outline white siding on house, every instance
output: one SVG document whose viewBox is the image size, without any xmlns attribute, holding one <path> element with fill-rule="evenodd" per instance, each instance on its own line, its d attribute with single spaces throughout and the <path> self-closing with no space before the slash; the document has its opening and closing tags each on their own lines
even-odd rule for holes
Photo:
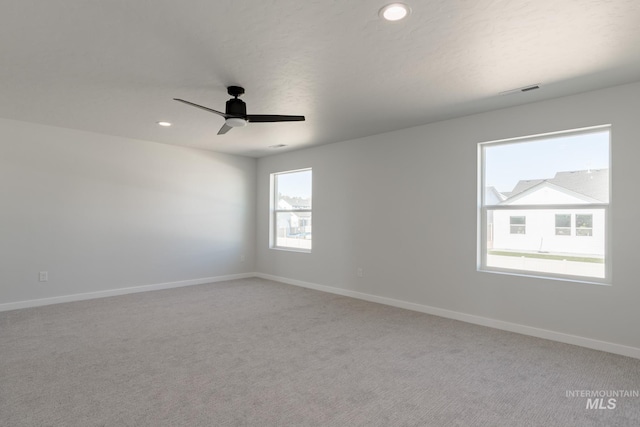
<svg viewBox="0 0 640 427">
<path fill-rule="evenodd" d="M 590 208 L 585 204 L 586 209 L 502 210 L 493 210 L 493 250 L 516 250 L 525 251 L 604 256 L 605 240 L 605 214 L 603 209 Z M 541 184 L 521 197 L 508 200 L 502 203 L 514 206 L 550 204 L 566 205 L 582 204 L 590 201 L 586 198 L 551 184 Z M 575 214 L 593 214 L 593 227 L 591 236 L 577 236 L 575 232 Z M 555 214 L 571 214 L 572 226 L 571 235 L 556 235 Z M 510 227 L 510 216 L 524 216 L 526 219 L 525 234 L 512 234 Z"/>
<path fill-rule="evenodd" d="M 555 185 L 548 183 L 543 183 L 525 192 L 521 195 L 516 196 L 501 203 L 503 205 L 539 205 L 562 204 L 580 204 L 599 203 L 599 201 L 579 194 Z"/>
<path fill-rule="evenodd" d="M 493 211 L 493 231 L 493 250 L 507 250 L 564 254 L 604 256 L 605 241 L 604 224 L 604 209 L 568 209 L 566 210 L 499 210 Z M 593 225 L 592 236 L 575 236 L 575 214 L 593 214 Z M 570 214 L 572 218 L 572 226 L 571 235 L 556 235 L 555 226 L 555 214 Z M 526 234 L 510 234 L 510 216 L 526 216 Z"/>
</svg>

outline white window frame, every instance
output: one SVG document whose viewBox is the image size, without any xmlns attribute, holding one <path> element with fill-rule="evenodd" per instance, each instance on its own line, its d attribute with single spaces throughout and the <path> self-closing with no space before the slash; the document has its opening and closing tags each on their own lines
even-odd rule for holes
<svg viewBox="0 0 640 427">
<path fill-rule="evenodd" d="M 596 126 L 506 139 L 482 142 L 478 143 L 478 174 L 477 181 L 478 185 L 477 216 L 477 271 L 558 280 L 604 285 L 612 285 L 612 246 L 611 242 L 612 234 L 611 213 L 612 195 L 612 129 L 611 124 Z M 601 132 L 605 130 L 609 131 L 609 203 L 548 205 L 484 205 L 486 186 L 484 182 L 485 172 L 485 163 L 484 148 L 489 146 L 506 145 L 521 142 L 528 142 L 566 135 L 575 135 Z M 605 245 L 604 251 L 605 269 L 604 278 L 585 276 L 566 275 L 562 274 L 524 270 L 511 269 L 487 266 L 487 211 L 506 210 L 512 211 L 521 210 L 549 210 L 547 209 L 568 210 L 595 210 L 604 209 Z"/>
<path fill-rule="evenodd" d="M 286 251 L 307 253 L 311 253 L 313 245 L 313 230 L 312 233 L 312 237 L 310 241 L 311 245 L 309 249 L 303 248 L 277 245 L 277 219 L 278 213 L 309 213 L 312 219 L 313 201 L 311 209 L 292 209 L 288 210 L 278 209 L 278 200 L 277 177 L 279 175 L 309 171 L 312 173 L 311 184 L 312 201 L 313 199 L 313 172 L 311 167 L 306 168 L 270 173 L 270 214 L 269 245 L 270 249 L 282 250 Z M 313 219 L 312 221 L 312 231 L 313 229 Z"/>
</svg>

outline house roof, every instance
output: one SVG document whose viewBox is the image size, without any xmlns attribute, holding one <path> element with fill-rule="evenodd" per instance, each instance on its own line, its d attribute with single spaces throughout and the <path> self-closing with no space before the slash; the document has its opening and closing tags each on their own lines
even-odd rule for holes
<svg viewBox="0 0 640 427">
<path fill-rule="evenodd" d="M 557 186 L 602 202 L 609 202 L 609 169 L 588 169 L 590 170 L 569 171 L 557 172 L 553 179 L 543 179 L 523 180 L 519 181 L 511 192 L 502 194 L 508 197 L 507 200 L 511 199 L 536 186 L 546 182 Z"/>
<path fill-rule="evenodd" d="M 493 199 L 493 201 L 488 202 L 490 203 L 499 203 L 503 201 L 508 198 L 508 195 L 499 191 L 493 186 L 488 186 L 490 187 L 486 187 L 485 194 L 485 198 L 486 196 L 488 201 L 489 200 Z"/>
<path fill-rule="evenodd" d="M 286 202 L 290 206 L 289 209 L 311 209 L 311 198 L 293 197 L 284 195 L 280 195 L 279 200 Z"/>
</svg>

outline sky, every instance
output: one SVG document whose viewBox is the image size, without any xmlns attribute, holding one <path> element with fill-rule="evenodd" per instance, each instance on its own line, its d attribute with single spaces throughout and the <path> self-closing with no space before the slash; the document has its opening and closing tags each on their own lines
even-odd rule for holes
<svg viewBox="0 0 640 427">
<path fill-rule="evenodd" d="M 311 170 L 306 170 L 298 172 L 279 174 L 277 175 L 278 183 L 277 181 L 278 186 L 277 191 L 281 194 L 292 197 L 311 198 L 312 178 L 312 174 Z"/>
<path fill-rule="evenodd" d="M 512 190 L 519 180 L 544 179 L 553 178 L 557 172 L 609 168 L 609 130 L 566 136 L 557 136 L 525 142 L 516 142 L 508 144 L 485 145 L 485 186 L 492 186 L 502 192 L 508 192 Z"/>
</svg>

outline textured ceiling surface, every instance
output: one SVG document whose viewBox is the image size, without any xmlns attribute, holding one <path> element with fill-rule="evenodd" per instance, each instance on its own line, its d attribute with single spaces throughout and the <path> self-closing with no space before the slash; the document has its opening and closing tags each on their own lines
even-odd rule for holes
<svg viewBox="0 0 640 427">
<path fill-rule="evenodd" d="M 640 0 L 406 0 L 413 12 L 404 22 L 383 22 L 376 14 L 386 1 L 284 0 L 74 0 L 24 0 L 4 2 L 0 16 L 0 117 L 257 157 L 298 148 L 351 139 L 450 118 L 640 80 Z M 254 123 L 217 137 L 223 118 L 176 102 L 171 98 L 181 98 L 223 111 L 229 85 L 245 86 L 248 114 L 283 114 L 306 115 L 306 122 L 282 123 Z M 537 83 L 543 86 L 537 91 L 502 96 L 501 92 Z M 155 124 L 162 119 L 174 124 L 164 129 Z M 288 145 L 279 151 L 267 148 L 278 143 Z"/>
</svg>

